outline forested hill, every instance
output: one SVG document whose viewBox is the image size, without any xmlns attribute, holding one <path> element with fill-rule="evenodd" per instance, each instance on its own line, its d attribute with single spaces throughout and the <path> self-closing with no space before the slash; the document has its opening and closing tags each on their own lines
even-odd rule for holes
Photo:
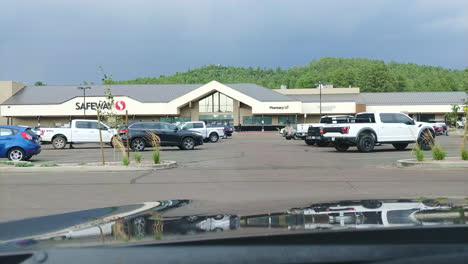
<svg viewBox="0 0 468 264">
<path fill-rule="evenodd" d="M 279 67 L 275 69 L 248 68 L 216 65 L 211 65 L 168 76 L 138 78 L 134 80 L 120 81 L 115 81 L 111 83 L 128 84 L 162 84 L 205 83 L 215 80 L 224 83 L 254 83 L 273 89 L 279 88 L 283 84 L 291 88 L 304 88 L 315 87 L 314 83 L 321 81 L 332 84 L 336 87 L 360 87 L 362 92 L 420 91 L 451 91 L 468 90 L 468 67 L 466 71 L 446 69 L 439 67 L 391 62 L 387 63 L 382 61 L 356 58 L 351 59 L 345 58 L 324 57 L 319 60 L 314 60 L 308 65 L 283 69 Z"/>
</svg>

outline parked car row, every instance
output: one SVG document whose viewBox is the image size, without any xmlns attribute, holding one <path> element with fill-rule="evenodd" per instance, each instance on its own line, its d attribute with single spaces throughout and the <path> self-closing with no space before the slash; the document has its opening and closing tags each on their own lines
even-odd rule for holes
<svg viewBox="0 0 468 264">
<path fill-rule="evenodd" d="M 321 146 L 321 143 L 319 143 L 314 140 L 306 140 L 307 135 L 310 127 L 319 127 L 324 124 L 339 123 L 346 123 L 348 119 L 354 117 L 347 115 L 332 115 L 330 116 L 325 116 L 321 117 L 319 123 L 307 123 L 288 126 L 280 130 L 280 134 L 288 140 L 293 139 L 298 139 L 305 140 L 308 145 L 313 145 L 316 143 Z"/>
<path fill-rule="evenodd" d="M 129 147 L 135 151 L 142 151 L 147 147 L 151 147 L 152 143 L 149 134 L 151 132 L 160 137 L 160 146 L 175 146 L 185 150 L 190 150 L 197 146 L 201 145 L 205 142 L 217 142 L 221 138 L 231 137 L 233 132 L 233 128 L 229 126 L 213 127 L 209 127 L 202 121 L 185 122 L 178 125 L 162 122 L 133 122 L 127 127 L 123 124 L 119 129 L 115 129 L 102 122 L 95 120 L 81 119 L 77 119 L 64 126 L 54 127 L 38 127 L 32 128 L 25 126 L 0 126 L 0 158 L 7 158 L 14 161 L 27 160 L 41 152 L 41 142 L 45 144 L 50 144 L 57 149 L 62 149 L 69 145 L 72 149 L 74 144 L 93 143 L 100 143 L 100 137 L 105 144 L 113 146 L 113 139 L 117 137 L 121 139 L 125 145 L 128 137 Z"/>
<path fill-rule="evenodd" d="M 39 135 L 42 143 L 51 143 L 53 147 L 59 149 L 64 148 L 67 144 L 71 145 L 85 143 L 100 143 L 99 130 L 101 130 L 101 136 L 104 143 L 113 146 L 112 139 L 118 136 L 125 144 L 127 141 L 126 135 L 128 130 L 129 142 L 130 147 L 135 151 L 141 151 L 152 145 L 148 133 L 151 132 L 159 136 L 161 146 L 176 146 L 182 149 L 192 149 L 196 146 L 201 145 L 205 142 L 217 142 L 221 137 L 225 137 L 224 131 L 225 127 L 207 127 L 204 122 L 200 121 L 186 122 L 178 125 L 162 122 L 146 121 L 148 122 L 132 122 L 127 128 L 124 124 L 118 129 L 114 129 L 107 125 L 96 120 L 76 119 L 78 120 L 72 120 L 70 124 L 62 127 L 40 127 L 35 130 Z"/>
</svg>

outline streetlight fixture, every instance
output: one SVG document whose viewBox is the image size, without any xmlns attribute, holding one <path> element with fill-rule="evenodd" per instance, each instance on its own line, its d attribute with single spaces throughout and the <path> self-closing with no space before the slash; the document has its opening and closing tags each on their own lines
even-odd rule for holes
<svg viewBox="0 0 468 264">
<path fill-rule="evenodd" d="M 319 96 L 320 100 L 319 98 L 320 102 L 320 107 L 319 105 L 320 111 L 320 117 L 322 117 L 322 89 L 324 84 L 326 85 L 327 83 L 318 82 L 316 83 L 315 84 L 315 85 L 319 85 L 319 90 L 320 98 Z"/>
<path fill-rule="evenodd" d="M 76 88 L 79 90 L 82 90 L 83 92 L 83 110 L 84 118 L 86 118 L 86 90 L 90 89 L 92 88 L 88 86 L 84 87 L 81 86 Z"/>
</svg>

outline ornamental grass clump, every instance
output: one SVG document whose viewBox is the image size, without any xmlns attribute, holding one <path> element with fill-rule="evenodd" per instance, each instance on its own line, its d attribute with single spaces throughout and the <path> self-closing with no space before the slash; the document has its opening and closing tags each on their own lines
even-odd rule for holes
<svg viewBox="0 0 468 264">
<path fill-rule="evenodd" d="M 462 148 L 460 152 L 461 158 L 463 160 L 467 161 L 468 159 L 468 150 L 466 148 Z"/>
<path fill-rule="evenodd" d="M 150 132 L 146 133 L 148 134 L 150 141 L 151 144 L 153 148 L 151 157 L 153 161 L 154 164 L 159 164 L 160 162 L 160 137 L 155 134 L 155 133 Z"/>
<path fill-rule="evenodd" d="M 31 162 L 27 162 L 22 161 L 18 162 L 15 162 L 15 167 L 31 167 L 35 165 Z"/>
<path fill-rule="evenodd" d="M 414 153 L 416 157 L 416 160 L 419 161 L 423 161 L 424 159 L 424 153 L 422 149 L 420 148 L 419 144 L 416 144 L 414 149 Z"/>
<path fill-rule="evenodd" d="M 435 144 L 432 148 L 432 155 L 434 160 L 444 160 L 447 155 L 447 152 L 444 151 L 439 144 Z"/>
<path fill-rule="evenodd" d="M 134 159 L 137 163 L 141 163 L 142 158 L 142 154 L 139 152 L 134 152 Z"/>
<path fill-rule="evenodd" d="M 125 147 L 123 143 L 118 137 L 114 137 L 112 140 L 114 147 L 118 149 L 122 156 L 121 159 L 122 165 L 127 166 L 130 164 L 130 160 L 128 156 L 128 154 Z"/>
</svg>

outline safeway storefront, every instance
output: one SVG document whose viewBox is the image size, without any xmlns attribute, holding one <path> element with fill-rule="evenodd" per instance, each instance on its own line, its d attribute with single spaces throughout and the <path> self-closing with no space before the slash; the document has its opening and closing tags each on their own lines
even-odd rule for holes
<svg viewBox="0 0 468 264">
<path fill-rule="evenodd" d="M 75 86 L 25 86 L 12 82 L 0 82 L 0 100 L 4 101 L 0 107 L 1 124 L 8 124 L 38 126 L 57 126 L 65 124 L 75 118 L 96 118 L 96 110 L 111 111 L 121 116 L 128 112 L 129 120 L 149 120 L 171 122 L 179 122 L 191 120 L 200 120 L 217 125 L 229 123 L 235 125 L 242 124 L 244 128 L 272 130 L 288 123 L 316 122 L 321 115 L 352 114 L 365 111 L 400 111 L 409 113 L 419 120 L 433 118 L 443 118 L 444 114 L 451 111 L 451 104 L 463 104 L 467 93 L 462 92 L 398 93 L 360 93 L 358 88 L 294 89 L 283 89 L 273 90 L 253 84 L 224 84 L 213 81 L 205 84 L 139 85 L 94 85 L 79 89 Z M 105 97 L 107 89 L 111 90 L 113 97 L 112 102 Z"/>
</svg>

